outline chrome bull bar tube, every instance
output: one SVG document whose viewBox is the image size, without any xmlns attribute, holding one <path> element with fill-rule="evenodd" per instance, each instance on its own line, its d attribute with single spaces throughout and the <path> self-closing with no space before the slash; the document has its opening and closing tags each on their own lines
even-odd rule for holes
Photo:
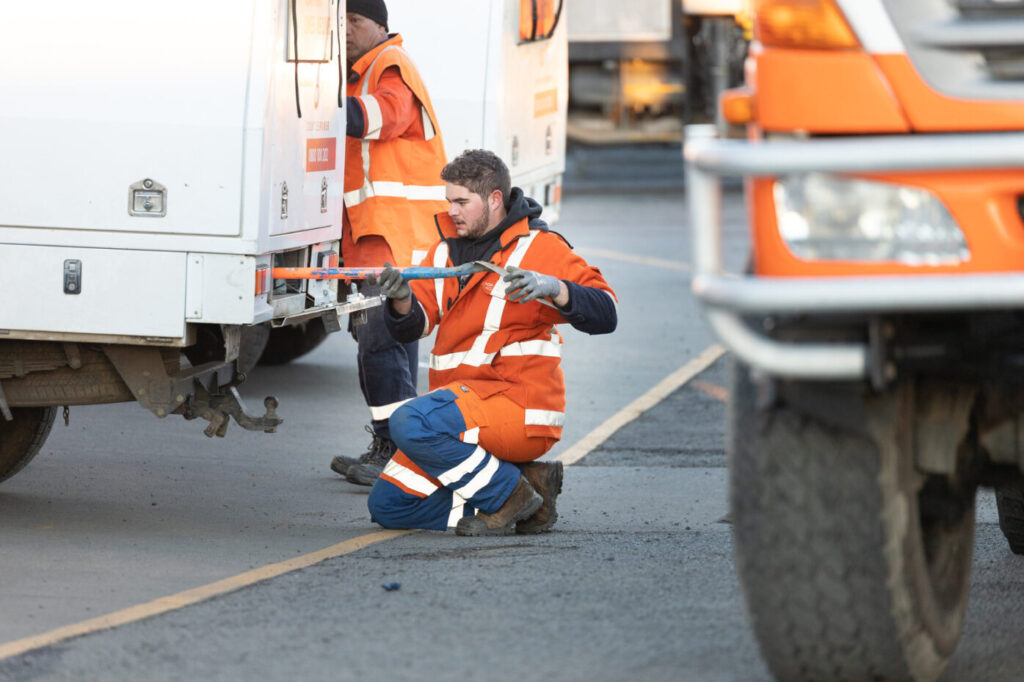
<svg viewBox="0 0 1024 682">
<path fill-rule="evenodd" d="M 868 345 L 860 343 L 791 343 L 778 341 L 751 328 L 740 319 L 740 314 L 895 312 L 912 312 L 1024 308 L 1024 273 L 850 277 L 776 278 L 746 276 L 724 272 L 722 258 L 721 177 L 726 176 L 769 176 L 808 172 L 890 172 L 932 170 L 1024 169 L 1024 133 L 994 133 L 868 137 L 754 143 L 746 141 L 716 139 L 713 125 L 687 125 L 685 148 L 687 197 L 693 233 L 694 271 L 691 290 L 704 308 L 708 325 L 725 346 L 745 362 L 771 375 L 808 379 L 855 379 L 868 377 Z"/>
</svg>

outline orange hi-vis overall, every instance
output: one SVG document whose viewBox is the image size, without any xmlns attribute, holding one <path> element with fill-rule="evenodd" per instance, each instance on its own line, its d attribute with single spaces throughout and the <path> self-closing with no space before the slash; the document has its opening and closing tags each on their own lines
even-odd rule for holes
<svg viewBox="0 0 1024 682">
<path fill-rule="evenodd" d="M 358 98 L 365 112 L 366 132 L 362 137 L 346 137 L 344 204 L 353 243 L 369 235 L 377 235 L 387 241 L 397 265 L 415 265 L 437 237 L 432 217 L 436 212 L 446 210 L 445 185 L 439 176 L 446 158 L 438 121 L 423 81 L 402 45 L 401 35 L 394 35 L 359 59 L 350 69 L 356 76 L 347 85 L 347 96 Z M 381 139 L 381 130 L 385 123 L 381 107 L 373 93 L 384 71 L 393 67 L 398 69 L 402 79 L 418 100 L 421 108 L 423 134 Z"/>
<path fill-rule="evenodd" d="M 561 361 L 562 338 L 555 325 L 566 321 L 559 311 L 536 302 L 517 303 L 506 300 L 506 284 L 498 274 L 488 271 L 472 275 L 461 289 L 457 278 L 409 281 L 417 302 L 426 314 L 425 336 L 437 328 L 437 338 L 430 357 L 430 392 L 403 405 L 391 416 L 391 435 L 399 448 L 371 492 L 369 503 L 372 518 L 385 527 L 443 529 L 455 526 L 462 516 L 496 511 L 510 495 L 521 474 L 517 463 L 534 460 L 549 450 L 560 437 L 565 417 L 565 392 Z M 501 237 L 501 248 L 490 260 L 497 265 L 532 270 L 605 291 L 614 301 L 614 294 L 598 269 L 589 266 L 558 234 L 529 229 L 526 218 L 507 228 Z M 452 266 L 444 240 L 432 248 L 425 262 L 441 267 Z M 449 216 L 440 215 L 437 222 L 444 235 L 455 234 Z"/>
</svg>

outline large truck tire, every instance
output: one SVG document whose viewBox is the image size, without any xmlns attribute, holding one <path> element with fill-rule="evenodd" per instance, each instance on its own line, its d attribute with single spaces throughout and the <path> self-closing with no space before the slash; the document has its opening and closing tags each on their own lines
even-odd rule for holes
<svg viewBox="0 0 1024 682">
<path fill-rule="evenodd" d="M 12 408 L 13 421 L 8 421 L 0 415 L 0 482 L 7 480 L 23 469 L 42 447 L 52 427 L 56 413 L 56 407 L 37 407 L 33 408 Z"/>
<path fill-rule="evenodd" d="M 1014 486 L 1005 486 L 996 488 L 996 498 L 1000 528 L 1009 545 L 1012 552 L 1016 554 L 1024 554 L 1024 489 L 1019 485 Z"/>
<path fill-rule="evenodd" d="M 319 317 L 296 325 L 276 328 L 271 329 L 267 342 L 259 361 L 260 365 L 278 365 L 288 363 L 310 352 L 320 345 L 327 336 L 327 331 Z"/>
<path fill-rule="evenodd" d="M 737 564 L 755 634 L 764 658 L 779 681 L 862 680 L 934 680 L 940 674 L 959 640 L 968 596 L 974 525 L 974 494 L 940 496 L 946 504 L 935 505 L 933 480 L 924 499 L 926 478 L 915 470 L 905 436 L 909 427 L 896 419 L 881 427 L 871 418 L 866 391 L 848 390 L 837 401 L 835 385 L 802 384 L 799 388 L 817 404 L 815 416 L 787 402 L 771 385 L 756 386 L 747 367 L 734 364 L 729 421 L 731 508 Z M 842 412 L 834 420 L 820 418 L 820 412 L 833 408 Z"/>
</svg>

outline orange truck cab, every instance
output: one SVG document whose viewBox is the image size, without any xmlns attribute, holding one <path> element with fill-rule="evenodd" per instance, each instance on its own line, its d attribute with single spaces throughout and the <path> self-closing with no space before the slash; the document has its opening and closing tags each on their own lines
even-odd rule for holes
<svg viewBox="0 0 1024 682">
<path fill-rule="evenodd" d="M 761 652 L 777 679 L 935 680 L 952 656 L 962 627 L 970 580 L 976 489 L 995 487 L 1001 528 L 1015 553 L 1024 553 L 1024 22 L 1023 0 L 754 0 L 750 7 L 754 29 L 744 87 L 724 93 L 720 103 L 726 120 L 746 126 L 746 139 L 716 139 L 713 126 L 688 126 L 684 151 L 694 252 L 693 292 L 733 361 L 729 438 L 732 509 L 738 568 Z M 749 218 L 751 255 L 747 272 L 738 274 L 722 269 L 721 178 L 742 176 Z"/>
</svg>

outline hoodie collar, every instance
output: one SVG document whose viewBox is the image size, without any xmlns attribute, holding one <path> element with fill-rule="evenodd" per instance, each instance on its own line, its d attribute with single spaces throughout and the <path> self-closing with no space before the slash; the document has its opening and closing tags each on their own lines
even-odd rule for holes
<svg viewBox="0 0 1024 682">
<path fill-rule="evenodd" d="M 514 187 L 510 193 L 509 201 L 506 207 L 507 215 L 500 223 L 483 235 L 475 239 L 458 238 L 456 233 L 454 224 L 446 213 L 441 213 L 436 216 L 442 238 L 449 244 L 449 250 L 453 263 L 458 265 L 475 260 L 489 260 L 497 251 L 506 249 L 520 237 L 528 235 L 531 228 L 548 231 L 548 226 L 540 217 L 542 210 L 541 205 L 531 198 L 525 196 L 520 188 Z"/>
</svg>

